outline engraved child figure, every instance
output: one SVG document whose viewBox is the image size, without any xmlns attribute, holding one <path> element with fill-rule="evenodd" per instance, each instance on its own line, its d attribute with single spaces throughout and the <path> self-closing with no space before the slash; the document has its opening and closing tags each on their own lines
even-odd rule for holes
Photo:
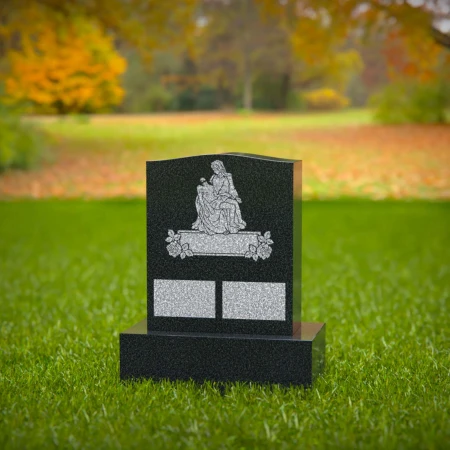
<svg viewBox="0 0 450 450">
<path fill-rule="evenodd" d="M 203 177 L 200 181 L 201 183 L 197 188 L 196 208 L 198 215 L 198 219 L 192 224 L 192 229 L 211 234 L 223 234 L 236 233 L 246 228 L 246 224 L 242 219 L 239 203 L 242 203 L 234 186 L 231 174 L 226 172 L 224 165 L 221 161 L 217 160 L 211 164 L 214 174 L 210 180 L 210 185 Z"/>
<path fill-rule="evenodd" d="M 205 178 L 201 178 L 200 180 L 201 186 L 200 184 L 197 188 L 197 193 L 202 193 L 204 198 L 208 203 L 214 200 L 214 195 L 215 197 L 214 191 L 214 187 L 210 184 L 207 182 Z"/>
</svg>

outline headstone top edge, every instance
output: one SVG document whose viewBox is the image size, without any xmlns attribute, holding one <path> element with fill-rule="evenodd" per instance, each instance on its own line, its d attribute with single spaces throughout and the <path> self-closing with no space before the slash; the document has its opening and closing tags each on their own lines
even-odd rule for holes
<svg viewBox="0 0 450 450">
<path fill-rule="evenodd" d="M 235 152 L 231 152 L 227 153 L 224 153 L 224 155 L 237 156 L 245 157 L 250 158 L 270 161 L 284 163 L 295 163 L 300 161 L 300 160 L 281 158 L 263 155 Z"/>
<path fill-rule="evenodd" d="M 234 152 L 227 153 L 205 154 L 186 156 L 177 158 L 170 158 L 151 160 L 146 161 L 147 164 L 161 162 L 173 161 L 177 160 L 208 156 L 212 157 L 229 156 L 236 156 L 246 158 L 262 160 L 274 162 L 293 164 L 296 163 L 301 162 L 301 160 L 288 159 L 268 156 L 255 154 Z"/>
</svg>

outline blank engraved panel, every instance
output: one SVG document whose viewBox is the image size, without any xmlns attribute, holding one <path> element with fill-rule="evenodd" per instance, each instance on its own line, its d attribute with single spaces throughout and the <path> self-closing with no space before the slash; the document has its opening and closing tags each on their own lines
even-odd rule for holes
<svg viewBox="0 0 450 450">
<path fill-rule="evenodd" d="M 154 316 L 175 317 L 198 318 L 215 318 L 215 281 L 170 280 L 154 279 Z"/>
<path fill-rule="evenodd" d="M 223 319 L 230 319 L 265 320 L 286 321 L 286 289 L 284 283 L 243 282 L 223 282 Z"/>
</svg>

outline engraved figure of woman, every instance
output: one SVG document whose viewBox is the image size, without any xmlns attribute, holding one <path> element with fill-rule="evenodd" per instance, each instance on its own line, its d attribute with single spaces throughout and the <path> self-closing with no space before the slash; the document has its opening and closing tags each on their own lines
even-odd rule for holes
<svg viewBox="0 0 450 450">
<path fill-rule="evenodd" d="M 211 178 L 209 184 L 203 177 L 200 181 L 201 183 L 197 188 L 197 197 L 195 202 L 198 215 L 197 220 L 192 224 L 192 229 L 209 234 L 224 234 L 235 233 L 246 228 L 246 224 L 242 219 L 240 208 L 241 201 L 234 186 L 231 173 L 227 173 L 222 161 L 217 160 L 211 163 L 211 167 L 214 173 Z"/>
</svg>

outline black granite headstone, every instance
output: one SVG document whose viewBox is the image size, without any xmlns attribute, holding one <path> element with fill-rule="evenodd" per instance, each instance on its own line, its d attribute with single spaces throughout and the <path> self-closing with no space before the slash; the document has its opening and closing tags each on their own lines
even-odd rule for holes
<svg viewBox="0 0 450 450">
<path fill-rule="evenodd" d="M 136 325 L 120 335 L 120 374 L 122 379 L 142 377 L 226 381 L 251 381 L 309 385 L 324 368 L 325 342 L 325 324 L 293 323 L 293 312 L 300 321 L 301 300 L 301 199 L 293 199 L 294 186 L 301 187 L 301 162 L 240 154 L 220 154 L 147 162 L 147 320 Z"/>
</svg>

